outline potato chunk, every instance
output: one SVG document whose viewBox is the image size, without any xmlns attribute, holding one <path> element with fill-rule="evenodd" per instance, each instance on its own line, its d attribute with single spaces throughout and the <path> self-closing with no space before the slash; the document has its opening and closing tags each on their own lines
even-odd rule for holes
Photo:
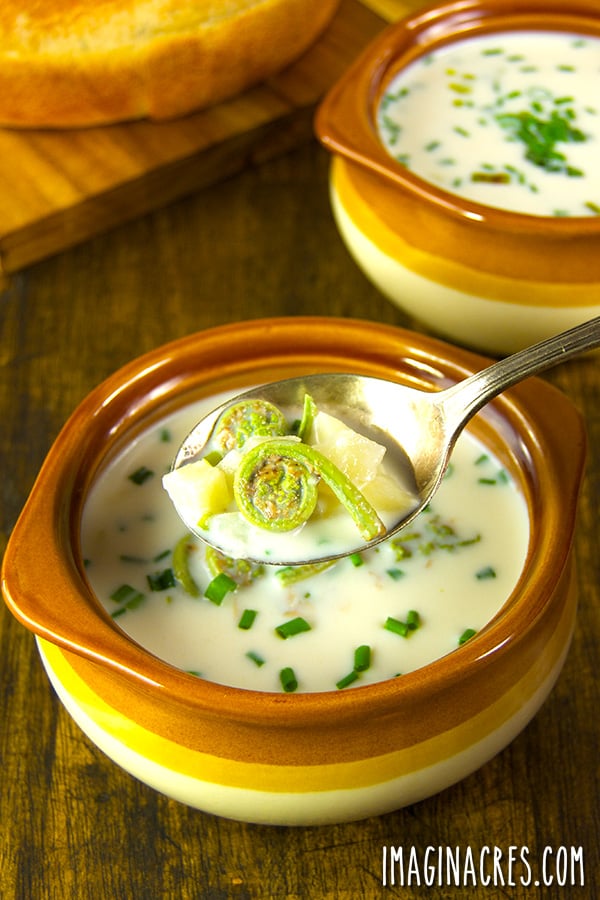
<svg viewBox="0 0 600 900">
<path fill-rule="evenodd" d="M 358 433 L 338 419 L 320 410 L 314 419 L 310 443 L 339 468 L 361 490 L 376 477 L 386 449 L 376 442 Z"/>
<path fill-rule="evenodd" d="M 204 458 L 171 471 L 163 477 L 163 485 L 175 506 L 181 510 L 190 509 L 190 518 L 195 518 L 199 523 L 214 514 L 220 513 L 226 510 L 232 499 L 232 493 L 228 480 L 224 471 L 218 467 L 210 465 Z"/>
</svg>

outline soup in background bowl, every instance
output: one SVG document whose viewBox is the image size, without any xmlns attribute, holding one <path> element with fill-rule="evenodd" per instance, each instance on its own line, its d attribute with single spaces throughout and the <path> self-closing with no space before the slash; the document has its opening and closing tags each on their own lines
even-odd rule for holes
<svg viewBox="0 0 600 900">
<path fill-rule="evenodd" d="M 340 233 L 355 260 L 382 293 L 431 330 L 460 343 L 494 354 L 510 353 L 597 315 L 600 311 L 600 177 L 596 163 L 600 130 L 600 107 L 593 94 L 600 58 L 600 23 L 596 2 L 582 0 L 567 4 L 559 0 L 470 0 L 433 5 L 390 26 L 374 41 L 331 90 L 318 111 L 315 131 L 333 157 L 330 180 L 332 207 Z"/>
<path fill-rule="evenodd" d="M 186 598 L 193 611 L 229 616 L 231 628 L 245 632 L 250 643 L 240 645 L 238 661 L 268 673 L 263 683 L 231 679 L 209 669 L 205 656 L 174 658 L 127 629 L 142 609 L 129 608 L 115 616 L 120 604 L 94 585 L 94 558 L 88 556 L 89 515 L 102 484 L 138 446 L 144 459 L 149 434 L 164 438 L 165 418 L 190 414 L 190 407 L 256 384 L 316 372 L 351 371 L 390 379 L 429 391 L 441 389 L 483 367 L 488 360 L 430 338 L 371 322 L 328 318 L 254 320 L 204 331 L 156 349 L 125 366 L 92 391 L 68 420 L 49 453 L 9 542 L 2 569 L 2 589 L 10 610 L 36 637 L 46 671 L 63 704 L 86 734 L 116 763 L 157 790 L 199 809 L 240 820 L 273 824 L 314 824 L 345 821 L 383 813 L 436 793 L 475 770 L 509 743 L 537 711 L 554 684 L 567 653 L 575 617 L 571 546 L 586 447 L 580 415 L 565 397 L 540 379 L 531 379 L 493 401 L 473 421 L 466 444 L 493 461 L 493 480 L 502 470 L 524 513 L 522 557 L 498 604 L 464 637 L 453 623 L 453 643 L 397 671 L 384 666 L 373 680 L 351 658 L 357 642 L 350 622 L 339 629 L 340 657 L 326 648 L 290 660 L 284 655 L 267 667 L 247 658 L 262 618 L 266 636 L 281 619 L 257 579 L 251 605 L 237 591 L 217 605 L 202 595 Z M 387 614 L 406 625 L 411 609 L 422 616 L 410 637 L 385 629 L 381 609 L 376 633 L 360 630 L 376 661 L 383 640 L 417 648 L 436 612 L 434 603 L 419 608 L 422 592 L 416 589 Z M 179 522 L 172 521 L 165 543 L 166 556 L 136 542 L 133 555 L 149 554 L 135 578 L 170 569 L 174 544 L 180 539 Z M 165 587 L 153 593 L 172 623 L 179 599 Z M 256 623 L 249 629 L 238 629 L 238 617 L 247 607 L 259 607 Z M 287 690 L 278 675 L 287 667 L 298 675 L 298 690 Z M 457 580 L 462 557 L 447 550 L 445 579 L 450 583 L 455 558 Z M 127 519 L 135 504 L 119 499 L 113 506 Z M 302 632 L 276 645 L 301 647 Z M 207 623 L 192 645 L 210 642 Z M 375 592 L 365 588 L 362 603 L 375 605 Z M 152 593 L 147 582 L 129 585 L 143 594 Z M 300 614 L 313 626 L 309 605 Z M 357 669 L 359 676 L 346 684 L 344 677 Z M 487 489 L 503 491 L 506 484 L 488 484 Z M 107 527 L 107 545 L 118 542 Z M 221 653 L 233 652 L 229 640 Z M 261 649 L 268 658 L 272 642 Z M 473 572 L 486 569 L 481 559 Z M 313 680 L 322 668 L 324 681 Z"/>
</svg>

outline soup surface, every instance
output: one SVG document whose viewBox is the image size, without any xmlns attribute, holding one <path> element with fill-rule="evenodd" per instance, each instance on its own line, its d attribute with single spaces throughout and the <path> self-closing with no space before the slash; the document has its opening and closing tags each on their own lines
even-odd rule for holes
<svg viewBox="0 0 600 900">
<path fill-rule="evenodd" d="M 542 216 L 588 216 L 600 214 L 600 171 L 597 161 L 600 150 L 600 104 L 597 87 L 600 74 L 600 39 L 576 34 L 531 31 L 498 33 L 466 39 L 440 48 L 409 65 L 391 80 L 379 105 L 377 127 L 382 142 L 392 156 L 422 178 L 446 190 L 487 205 Z"/>
<path fill-rule="evenodd" d="M 152 653 L 180 668 L 219 683 L 266 691 L 319 691 L 341 689 L 400 676 L 452 651 L 485 625 L 502 606 L 520 575 L 527 551 L 529 530 L 525 501 L 506 472 L 484 446 L 466 432 L 459 439 L 447 476 L 429 508 L 399 535 L 357 556 L 341 559 L 316 572 L 299 567 L 251 567 L 219 557 L 186 533 L 161 482 L 180 444 L 195 423 L 227 398 L 220 395 L 181 410 L 147 431 L 121 453 L 97 479 L 86 502 L 82 523 L 82 547 L 92 590 L 125 632 Z"/>
</svg>

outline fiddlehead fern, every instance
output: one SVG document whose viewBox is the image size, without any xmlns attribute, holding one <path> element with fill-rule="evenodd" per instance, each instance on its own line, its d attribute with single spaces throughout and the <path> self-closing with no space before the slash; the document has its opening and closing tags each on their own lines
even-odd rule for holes
<svg viewBox="0 0 600 900">
<path fill-rule="evenodd" d="M 305 523 L 314 510 L 317 502 L 317 485 L 321 478 L 352 517 L 365 540 L 371 540 L 385 533 L 385 527 L 374 509 L 361 492 L 340 469 L 313 447 L 286 438 L 264 440 L 244 454 L 234 477 L 234 497 L 240 511 L 253 525 L 274 531 L 290 531 Z"/>
</svg>

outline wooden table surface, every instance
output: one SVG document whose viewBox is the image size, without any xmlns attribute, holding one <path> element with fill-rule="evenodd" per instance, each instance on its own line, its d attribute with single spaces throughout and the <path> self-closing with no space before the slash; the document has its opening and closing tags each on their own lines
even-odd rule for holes
<svg viewBox="0 0 600 900">
<path fill-rule="evenodd" d="M 588 419 L 590 450 L 576 542 L 581 609 L 571 651 L 557 686 L 535 719 L 505 751 L 463 782 L 430 799 L 389 815 L 334 827 L 272 828 L 226 821 L 167 800 L 120 770 L 81 733 L 52 693 L 38 658 L 32 636 L 0 607 L 0 897 L 4 900 L 138 900 L 227 898 L 361 898 L 426 894 L 430 897 L 597 897 L 600 882 L 599 751 L 600 555 L 598 551 L 600 492 L 600 358 L 594 353 L 552 371 L 545 377 L 567 393 Z M 133 357 L 168 340 L 221 323 L 265 316 L 328 315 L 361 317 L 404 326 L 413 324 L 377 293 L 356 268 L 339 239 L 330 212 L 327 193 L 328 159 L 316 143 L 312 143 L 18 273 L 0 298 L 0 552 L 54 437 L 73 408 L 99 381 Z M 581 847 L 586 884 L 564 884 L 540 888 L 503 884 L 456 889 L 437 884 L 425 889 L 382 886 L 382 847 L 388 845 L 423 854 L 426 847 L 458 847 L 478 855 L 483 846 L 500 847 L 505 857 L 526 847 L 535 866 L 549 847 L 553 861 Z"/>
</svg>

